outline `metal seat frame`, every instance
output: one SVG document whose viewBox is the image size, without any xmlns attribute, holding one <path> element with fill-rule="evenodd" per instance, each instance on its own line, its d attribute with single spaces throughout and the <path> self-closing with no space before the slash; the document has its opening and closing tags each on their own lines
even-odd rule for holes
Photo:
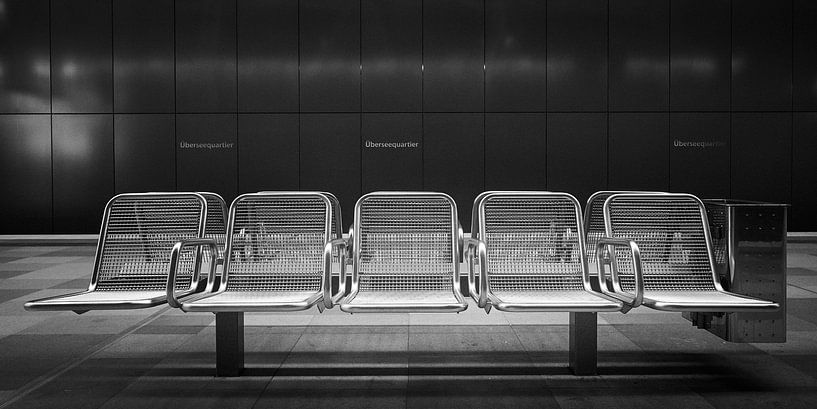
<svg viewBox="0 0 817 409">
<path fill-rule="evenodd" d="M 193 200 L 197 202 L 199 214 L 197 218 L 196 234 L 197 238 L 189 239 L 182 238 L 171 247 L 167 247 L 167 265 L 177 265 L 181 256 L 183 248 L 190 246 L 207 246 L 213 255 L 218 253 L 214 241 L 200 238 L 205 234 L 208 210 L 208 203 L 204 195 L 192 192 L 151 192 L 147 193 L 130 193 L 120 194 L 109 200 L 105 207 L 94 262 L 93 271 L 88 289 L 84 291 L 25 302 L 24 309 L 34 311 L 59 311 L 70 310 L 80 314 L 93 310 L 139 309 L 153 307 L 167 302 L 166 289 L 161 289 L 146 291 L 129 290 L 101 291 L 97 288 L 100 283 L 100 271 L 103 258 L 107 250 L 109 227 L 112 222 L 120 223 L 117 217 L 112 215 L 112 208 L 121 201 L 132 201 L 137 204 L 141 200 L 167 199 L 172 200 Z M 196 249 L 190 287 L 176 296 L 180 298 L 185 298 L 201 290 L 204 286 L 198 279 L 202 264 L 202 252 Z M 133 277 L 137 281 L 148 278 L 137 276 Z M 157 212 L 167 211 L 158 208 Z M 211 264 L 211 268 L 215 268 L 215 264 Z"/>
<path fill-rule="evenodd" d="M 605 228 L 607 237 L 601 239 L 597 245 L 597 252 L 602 252 L 605 246 L 612 256 L 611 265 L 611 278 L 615 293 L 630 300 L 633 306 L 643 305 L 657 310 L 679 312 L 712 312 L 773 311 L 779 308 L 777 303 L 725 291 L 718 279 L 713 261 L 712 240 L 708 225 L 705 207 L 699 198 L 690 194 L 662 193 L 620 193 L 611 195 L 605 200 L 604 209 Z M 615 226 L 619 220 L 612 215 L 619 201 L 640 202 L 651 207 L 653 213 L 660 209 L 660 202 L 676 202 L 687 207 L 687 211 L 694 208 L 700 216 L 693 226 L 702 232 L 705 247 L 708 268 L 711 279 L 711 289 L 696 289 L 676 283 L 674 290 L 658 289 L 645 282 L 643 270 L 643 250 L 638 261 L 632 262 L 635 267 L 634 287 L 628 290 L 622 285 L 620 251 L 616 252 L 613 247 L 619 245 L 619 240 L 634 240 L 638 247 L 667 247 L 668 243 L 644 238 L 622 237 L 623 232 L 617 232 Z M 639 217 L 637 205 L 632 205 L 630 210 L 641 223 L 647 218 L 643 214 Z M 662 218 L 669 219 L 675 215 L 668 208 Z M 674 272 L 681 276 L 692 273 Z M 678 234 L 682 233 L 672 231 L 668 233 Z M 603 268 L 599 260 L 599 270 Z"/>
<path fill-rule="evenodd" d="M 448 194 L 434 192 L 373 192 L 363 196 L 357 201 L 354 212 L 355 216 L 354 224 L 350 232 L 349 243 L 349 251 L 353 259 L 353 269 L 351 279 L 351 290 L 349 295 L 337 301 L 341 310 L 348 313 L 397 312 L 460 312 L 466 309 L 468 305 L 459 289 L 459 265 L 461 242 L 461 229 L 458 221 L 456 204 Z M 405 201 L 445 201 L 448 205 L 449 213 L 447 229 L 451 237 L 450 245 L 451 257 L 450 298 L 445 299 L 419 300 L 425 294 L 419 293 L 413 298 L 403 291 L 361 291 L 361 253 L 367 249 L 371 236 L 366 233 L 362 215 L 367 209 L 369 202 L 378 200 Z M 370 294 L 380 293 L 375 302 L 359 302 Z M 390 231 L 396 237 L 413 233 L 403 231 Z M 449 294 L 447 289 L 444 293 Z"/>
<path fill-rule="evenodd" d="M 210 192 L 198 192 L 206 199 L 208 207 L 208 211 L 206 224 L 204 238 L 214 239 L 218 247 L 217 265 L 223 265 L 224 259 L 224 252 L 226 248 L 226 228 L 228 216 L 228 207 L 225 201 L 220 195 Z"/>
<path fill-rule="evenodd" d="M 477 222 L 473 222 L 472 237 L 465 240 L 466 256 L 469 267 L 468 281 L 471 295 L 480 307 L 489 312 L 492 306 L 500 311 L 515 312 L 584 312 L 621 311 L 625 307 L 622 301 L 592 289 L 590 276 L 588 270 L 585 247 L 581 208 L 575 197 L 566 193 L 526 191 L 494 191 L 480 194 L 475 201 L 473 213 Z M 488 224 L 486 209 L 489 202 L 496 199 L 524 201 L 537 200 L 544 204 L 568 201 L 572 204 L 576 222 L 570 226 L 575 229 L 579 254 L 577 258 L 581 272 L 583 290 L 537 290 L 532 292 L 530 301 L 513 303 L 504 301 L 493 292 L 490 285 L 492 275 L 490 266 L 498 261 L 488 258 L 488 250 L 492 244 L 486 240 L 487 231 L 491 228 Z M 525 222 L 510 214 L 503 214 L 503 219 L 509 223 L 521 223 Z M 475 261 L 479 258 L 479 288 L 476 281 Z M 587 300 L 579 301 L 570 295 L 591 295 Z M 525 245 L 523 237 L 518 245 Z M 540 266 L 543 274 L 546 267 Z M 518 282 L 523 276 L 516 276 Z M 518 285 L 525 287 L 521 280 Z M 543 248 L 543 250 L 559 250 Z M 510 228 L 505 224 L 505 229 Z"/>
</svg>

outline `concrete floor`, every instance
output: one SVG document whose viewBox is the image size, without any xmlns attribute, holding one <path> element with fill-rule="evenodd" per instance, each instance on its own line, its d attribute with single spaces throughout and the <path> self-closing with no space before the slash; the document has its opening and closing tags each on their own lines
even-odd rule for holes
<svg viewBox="0 0 817 409">
<path fill-rule="evenodd" d="M 817 244 L 790 243 L 789 247 L 787 344 L 731 344 L 692 326 L 678 314 L 653 312 L 642 307 L 625 314 L 599 314 L 599 376 L 575 377 L 567 369 L 568 314 L 505 314 L 495 311 L 488 315 L 473 306 L 460 315 L 427 314 L 349 315 L 333 310 L 318 315 L 317 310 L 288 314 L 248 314 L 246 318 L 246 374 L 240 378 L 215 378 L 214 317 L 207 313 L 183 313 L 163 307 L 137 311 L 73 313 L 24 312 L 24 301 L 84 288 L 88 284 L 94 248 L 89 246 L 0 246 L 0 404 L 0 408 L 126 408 L 377 407 L 449 407 L 676 408 L 817 408 Z"/>
</svg>

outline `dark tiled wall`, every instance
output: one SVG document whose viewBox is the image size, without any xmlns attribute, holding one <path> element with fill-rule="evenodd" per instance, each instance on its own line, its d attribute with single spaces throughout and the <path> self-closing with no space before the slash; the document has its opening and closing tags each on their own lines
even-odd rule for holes
<svg viewBox="0 0 817 409">
<path fill-rule="evenodd" d="M 230 200 L 242 191 L 320 189 L 338 194 L 348 223 L 357 196 L 374 189 L 422 189 L 447 191 L 457 200 L 465 226 L 474 195 L 485 189 L 542 189 L 570 191 L 583 201 L 593 191 L 606 188 L 686 191 L 705 196 L 792 202 L 790 229 L 817 231 L 816 159 L 817 155 L 817 3 L 805 0 L 132 0 L 7 0 L 0 14 L 0 212 L 4 218 L 0 233 L 95 232 L 106 200 L 119 191 L 215 190 Z M 416 149 L 365 148 L 365 142 L 417 142 Z M 181 142 L 214 144 L 212 149 L 183 147 Z"/>
</svg>

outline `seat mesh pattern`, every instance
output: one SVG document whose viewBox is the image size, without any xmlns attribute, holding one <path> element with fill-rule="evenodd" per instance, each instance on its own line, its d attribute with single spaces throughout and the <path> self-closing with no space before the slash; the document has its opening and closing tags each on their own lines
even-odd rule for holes
<svg viewBox="0 0 817 409">
<path fill-rule="evenodd" d="M 339 238 L 343 238 L 343 226 L 338 226 L 338 218 L 341 211 L 339 201 L 333 194 L 329 193 L 324 193 L 330 201 L 331 207 L 331 238 L 334 239 Z M 338 247 L 334 247 L 332 253 L 334 262 L 338 263 L 340 259 L 340 255 Z"/>
<path fill-rule="evenodd" d="M 452 235 L 453 213 L 452 204 L 444 198 L 419 198 L 408 195 L 404 197 L 386 196 L 369 196 L 361 203 L 358 230 L 360 235 L 359 264 L 359 291 L 410 291 L 451 290 L 454 270 L 453 261 L 454 248 Z"/>
<path fill-rule="evenodd" d="M 583 290 L 582 269 L 582 252 L 579 240 L 579 219 L 575 203 L 570 198 L 555 196 L 549 197 L 507 198 L 496 196 L 487 199 L 485 203 L 485 238 L 488 254 L 488 266 L 491 291 L 578 290 Z"/>
<path fill-rule="evenodd" d="M 198 237 L 198 233 L 201 221 L 202 204 L 196 196 L 170 195 L 165 196 L 157 195 L 127 195 L 119 197 L 111 204 L 98 269 L 96 290 L 106 291 L 141 291 L 162 290 L 166 288 L 172 247 L 179 241 Z M 195 250 L 187 247 L 180 256 L 176 288 L 180 290 L 191 288 L 191 281 L 195 260 Z"/>
<path fill-rule="evenodd" d="M 604 203 L 608 197 L 615 192 L 600 192 L 592 197 L 590 202 L 588 203 L 586 211 L 588 215 L 589 219 L 586 225 L 586 254 L 588 262 L 593 266 L 596 262 L 596 246 L 600 238 L 605 237 L 605 232 L 604 215 L 603 211 Z"/>
<path fill-rule="evenodd" d="M 219 257 L 223 257 L 226 245 L 226 224 L 225 215 L 226 211 L 223 200 L 218 195 L 210 193 L 201 193 L 205 198 L 208 205 L 208 209 L 205 230 L 205 237 L 216 240 L 219 251 Z M 209 260 L 209 250 L 204 254 Z"/>
<path fill-rule="evenodd" d="M 620 198 L 614 198 L 609 202 L 611 223 L 613 237 L 634 240 L 640 248 L 645 290 L 682 291 L 710 291 L 715 290 L 705 235 L 705 225 L 696 200 L 685 196 L 665 197 L 652 196 L 632 197 L 625 196 Z M 629 249 L 617 250 L 617 258 L 622 286 L 625 290 L 634 290 L 634 279 Z"/>
<path fill-rule="evenodd" d="M 325 227 L 327 206 L 320 196 L 304 196 L 300 197 L 268 195 L 246 196 L 234 205 L 234 224 L 232 228 L 230 263 L 228 268 L 227 291 L 320 291 L 323 271 L 323 252 L 326 241 Z"/>
</svg>

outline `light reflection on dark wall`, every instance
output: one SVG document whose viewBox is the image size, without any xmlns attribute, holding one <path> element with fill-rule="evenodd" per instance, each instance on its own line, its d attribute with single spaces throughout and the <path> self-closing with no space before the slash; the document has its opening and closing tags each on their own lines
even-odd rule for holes
<svg viewBox="0 0 817 409">
<path fill-rule="evenodd" d="M 813 169 L 814 114 L 817 110 L 816 7 L 814 1 L 737 0 L 257 0 L 0 0 L 0 137 L 5 194 L 16 198 L 2 209 L 12 219 L 29 221 L 3 225 L 6 232 L 96 232 L 103 204 L 115 192 L 134 190 L 211 189 L 228 196 L 257 189 L 325 189 L 338 194 L 348 221 L 358 194 L 371 188 L 443 189 L 457 197 L 464 226 L 468 224 L 470 197 L 482 188 L 564 190 L 584 199 L 594 189 L 664 188 L 710 196 L 793 202 L 791 229 L 814 229 L 808 217 L 817 210 L 817 190 L 789 180 Z M 364 148 L 365 139 L 419 142 L 417 152 L 377 152 Z M 233 142 L 230 149 L 195 150 L 179 148 L 179 143 Z"/>
<path fill-rule="evenodd" d="M 0 113 L 50 113 L 50 74 L 48 0 L 14 1 L 3 0 L 0 16 Z"/>
</svg>

